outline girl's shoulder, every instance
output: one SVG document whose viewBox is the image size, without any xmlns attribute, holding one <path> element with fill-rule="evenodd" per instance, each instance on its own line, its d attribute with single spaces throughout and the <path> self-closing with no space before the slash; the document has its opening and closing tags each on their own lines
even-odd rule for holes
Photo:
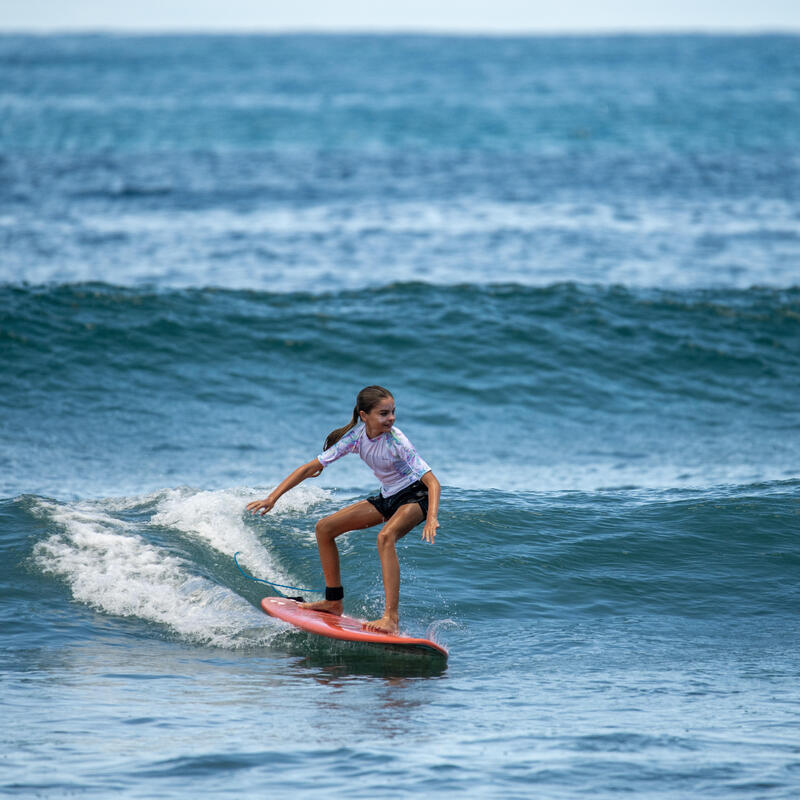
<svg viewBox="0 0 800 800">
<path fill-rule="evenodd" d="M 399 445 L 405 447 L 410 447 L 411 445 L 410 441 L 400 429 L 395 426 L 393 426 L 387 435 L 388 441 L 395 445 Z"/>
<path fill-rule="evenodd" d="M 360 453 L 360 442 L 364 427 L 363 421 L 342 435 L 340 439 L 318 456 L 319 460 L 326 465 L 349 453 Z"/>
<path fill-rule="evenodd" d="M 362 437 L 365 431 L 365 423 L 362 420 L 343 436 L 341 441 L 351 445 L 356 445 Z"/>
</svg>

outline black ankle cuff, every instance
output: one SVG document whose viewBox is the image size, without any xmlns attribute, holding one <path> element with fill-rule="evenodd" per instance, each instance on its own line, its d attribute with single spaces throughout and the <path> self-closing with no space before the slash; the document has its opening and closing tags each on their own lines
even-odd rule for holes
<svg viewBox="0 0 800 800">
<path fill-rule="evenodd" d="M 335 601 L 342 600 L 344 595 L 343 587 L 339 586 L 340 587 L 326 587 L 325 592 L 325 599 L 328 601 Z"/>
</svg>

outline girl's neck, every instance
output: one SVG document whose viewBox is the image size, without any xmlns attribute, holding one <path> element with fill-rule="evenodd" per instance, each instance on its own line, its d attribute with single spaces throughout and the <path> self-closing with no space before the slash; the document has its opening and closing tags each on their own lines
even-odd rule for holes
<svg viewBox="0 0 800 800">
<path fill-rule="evenodd" d="M 375 440 L 388 431 L 385 430 L 379 427 L 377 431 L 371 431 L 369 426 L 364 422 L 365 427 L 365 431 L 367 436 L 370 441 L 374 441 Z"/>
</svg>

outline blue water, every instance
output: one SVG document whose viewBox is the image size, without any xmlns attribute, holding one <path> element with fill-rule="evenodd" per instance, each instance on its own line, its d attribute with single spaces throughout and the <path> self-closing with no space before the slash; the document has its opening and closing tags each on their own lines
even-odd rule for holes
<svg viewBox="0 0 800 800">
<path fill-rule="evenodd" d="M 1 36 L 0 41 L 0 625 L 3 639 L 0 794 L 12 797 L 404 797 L 433 793 L 462 798 L 796 798 L 800 792 L 800 554 L 800 38 L 679 36 L 584 38 Z M 254 520 L 243 508 L 320 450 L 326 433 L 348 420 L 357 389 L 374 382 L 396 393 L 398 422 L 443 483 L 440 534 L 432 547 L 413 533 L 401 542 L 402 624 L 449 647 L 448 664 L 332 643 L 290 629 L 259 611 L 266 586 L 246 580 L 232 560 L 257 577 L 311 588 L 322 585 L 314 538 L 314 520 L 375 490 L 375 480 L 358 459 L 344 459 L 283 497 L 269 516 Z M 382 588 L 373 530 L 340 539 L 348 613 L 369 617 L 382 611 Z"/>
</svg>

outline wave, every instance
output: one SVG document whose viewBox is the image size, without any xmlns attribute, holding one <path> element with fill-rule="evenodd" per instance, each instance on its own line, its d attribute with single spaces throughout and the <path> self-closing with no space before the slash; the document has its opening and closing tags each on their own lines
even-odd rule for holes
<svg viewBox="0 0 800 800">
<path fill-rule="evenodd" d="M 796 513 L 800 484 L 797 480 L 703 492 L 671 492 L 655 497 L 633 491 L 596 493 L 510 493 L 445 489 L 441 535 L 430 548 L 409 537 L 401 543 L 404 619 L 411 629 L 437 628 L 443 636 L 469 637 L 469 624 L 526 620 L 590 620 L 601 616 L 715 619 L 726 625 L 743 618 L 796 616 L 795 578 L 798 567 Z M 18 557 L 6 560 L 4 587 L 27 581 L 31 569 L 45 580 L 44 594 L 56 597 L 65 587 L 74 602 L 95 609 L 108 618 L 130 617 L 142 626 L 140 635 L 173 637 L 191 643 L 227 648 L 288 646 L 281 627 L 258 611 L 259 598 L 274 591 L 243 577 L 232 560 L 235 551 L 248 571 L 269 580 L 320 584 L 313 530 L 314 519 L 342 504 L 342 499 L 307 486 L 287 494 L 268 518 L 254 519 L 244 513 L 244 504 L 257 493 L 249 487 L 212 492 L 187 489 L 166 489 L 149 495 L 67 503 L 30 496 L 0 502 L 4 512 L 16 515 L 12 545 Z M 382 596 L 378 562 L 372 535 L 356 531 L 339 539 L 350 612 L 364 617 L 379 610 Z"/>
<path fill-rule="evenodd" d="M 396 309 L 402 317 L 419 306 L 437 329 L 456 324 L 456 334 L 449 340 L 441 338 L 436 345 L 456 344 L 465 332 L 483 323 L 486 333 L 510 340 L 535 340 L 533 325 L 574 330 L 576 338 L 593 331 L 598 336 L 615 335 L 619 341 L 642 334 L 651 345 L 685 330 L 686 339 L 700 333 L 710 340 L 718 333 L 720 341 L 716 348 L 722 353 L 757 337 L 745 350 L 747 354 L 758 344 L 780 345 L 780 337 L 794 335 L 800 314 L 800 287 L 777 289 L 756 286 L 748 289 L 638 289 L 567 282 L 537 288 L 511 283 L 441 285 L 424 282 L 401 282 L 360 289 L 325 292 L 274 293 L 254 290 L 139 288 L 91 282 L 43 285 L 12 284 L 0 285 L 0 309 L 3 313 L 3 333 L 12 341 L 57 345 L 59 335 L 67 344 L 90 344 L 98 329 L 127 342 L 132 350 L 140 343 L 150 348 L 162 341 L 167 349 L 205 332 L 209 344 L 223 346 L 227 326 L 251 344 L 267 322 L 278 332 L 292 321 L 339 325 L 343 334 L 358 331 L 378 317 L 394 330 L 404 329 L 409 340 L 419 336 L 411 323 L 404 324 L 387 312 Z M 741 342 L 731 339 L 741 330 Z M 316 331 L 312 330 L 305 338 L 312 340 Z"/>
<path fill-rule="evenodd" d="M 83 368 L 181 383 L 181 376 L 166 376 L 171 364 L 218 370 L 217 375 L 242 376 L 255 354 L 261 364 L 302 364 L 306 370 L 363 366 L 389 357 L 425 362 L 433 372 L 446 374 L 453 390 L 486 399 L 525 390 L 593 405 L 620 401 L 629 407 L 649 396 L 736 405 L 765 401 L 800 371 L 800 289 L 776 290 L 765 289 L 676 292 L 560 284 L 538 290 L 514 284 L 444 287 L 421 283 L 403 283 L 367 290 L 316 295 L 210 290 L 148 291 L 96 284 L 0 288 L 1 333 L 6 353 L 3 372 L 8 381 L 47 372 L 49 382 L 73 384 Z"/>
<path fill-rule="evenodd" d="M 595 489 L 614 486 L 687 487 L 786 479 L 797 476 L 794 442 L 800 429 L 795 400 L 800 367 L 800 290 L 764 289 L 675 292 L 561 284 L 538 290 L 515 285 L 445 287 L 407 282 L 374 289 L 318 295 L 204 290 L 142 290 L 96 284 L 0 288 L 4 430 L 8 443 L 3 494 L 33 493 L 80 497 L 154 490 L 165 483 L 158 476 L 165 470 L 180 482 L 205 487 L 276 480 L 314 455 L 328 431 L 341 425 L 358 387 L 376 382 L 394 387 L 401 408 L 400 425 L 450 485 L 464 487 Z M 365 476 L 345 462 L 329 486 L 363 487 Z"/>
<path fill-rule="evenodd" d="M 130 617 L 158 627 L 185 641 L 227 648 L 265 646 L 281 631 L 235 590 L 243 582 L 231 580 L 234 570 L 229 560 L 239 550 L 241 563 L 280 582 L 292 579 L 242 520 L 242 507 L 254 494 L 246 491 L 202 492 L 180 489 L 162 491 L 148 496 L 73 503 L 61 503 L 41 498 L 28 498 L 23 502 L 32 518 L 43 522 L 48 532 L 32 546 L 32 563 L 39 572 L 59 578 L 68 586 L 72 599 L 112 616 Z M 309 506 L 319 495 L 303 490 L 280 502 L 278 513 Z"/>
<path fill-rule="evenodd" d="M 723 620 L 765 615 L 790 616 L 798 610 L 791 577 L 800 563 L 796 552 L 797 527 L 794 521 L 800 483 L 796 480 L 699 492 L 681 491 L 661 494 L 611 491 L 591 494 L 533 495 L 520 502 L 519 498 L 497 495 L 489 513 L 469 509 L 463 522 L 467 530 L 481 530 L 481 547 L 468 555 L 471 568 L 477 571 L 496 608 L 511 609 L 521 604 L 539 617 L 562 616 L 569 610 L 586 615 L 692 617 Z M 477 601 L 469 612 L 477 613 Z M 527 597 L 519 598 L 523 586 Z"/>
</svg>

